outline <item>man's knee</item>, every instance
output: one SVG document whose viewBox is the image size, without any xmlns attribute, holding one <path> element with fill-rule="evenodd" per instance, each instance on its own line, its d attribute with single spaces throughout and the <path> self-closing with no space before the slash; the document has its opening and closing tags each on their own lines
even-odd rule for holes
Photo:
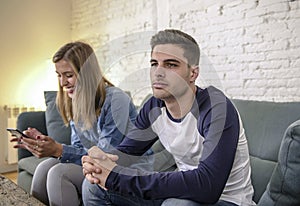
<svg viewBox="0 0 300 206">
<path fill-rule="evenodd" d="M 100 202 L 105 201 L 106 197 L 106 192 L 102 189 L 96 184 L 92 184 L 86 179 L 84 179 L 82 186 L 82 199 L 84 204 L 87 205 L 96 205 Z"/>
<path fill-rule="evenodd" d="M 95 195 L 100 193 L 101 194 L 102 192 L 100 188 L 97 184 L 93 184 L 91 183 L 86 179 L 84 179 L 82 186 L 82 188 L 83 194 L 88 193 Z M 88 194 L 87 196 L 89 196 Z"/>
<path fill-rule="evenodd" d="M 161 206 L 200 206 L 200 204 L 189 200 L 183 199 L 173 198 L 169 198 L 167 199 L 163 202 Z"/>
</svg>

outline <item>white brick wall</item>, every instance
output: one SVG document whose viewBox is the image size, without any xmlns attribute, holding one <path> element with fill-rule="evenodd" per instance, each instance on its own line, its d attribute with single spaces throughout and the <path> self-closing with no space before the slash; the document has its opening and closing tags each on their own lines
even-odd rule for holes
<svg viewBox="0 0 300 206">
<path fill-rule="evenodd" d="M 72 35 L 73 40 L 83 39 L 92 44 L 99 54 L 100 62 L 107 77 L 123 89 L 131 91 L 137 104 L 150 90 L 148 77 L 149 57 L 149 41 L 152 34 L 163 26 L 180 29 L 194 36 L 201 48 L 201 75 L 198 80 L 198 84 L 202 86 L 212 84 L 222 89 L 229 97 L 247 99 L 275 101 L 300 101 L 300 0 L 293 1 L 287 0 L 237 0 L 233 1 L 227 0 L 220 1 L 194 0 L 179 1 L 169 0 L 73 0 Z"/>
</svg>

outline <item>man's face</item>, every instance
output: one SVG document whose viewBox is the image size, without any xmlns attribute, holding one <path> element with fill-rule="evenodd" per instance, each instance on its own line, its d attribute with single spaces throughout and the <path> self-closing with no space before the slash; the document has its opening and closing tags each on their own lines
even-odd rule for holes
<svg viewBox="0 0 300 206">
<path fill-rule="evenodd" d="M 177 99 L 184 95 L 191 87 L 190 87 L 194 80 L 191 78 L 193 69 L 188 66 L 187 60 L 184 56 L 184 50 L 180 47 L 176 45 L 170 44 L 164 44 L 155 46 L 152 52 L 150 61 L 151 65 L 150 75 L 153 94 L 155 97 L 164 100 Z"/>
</svg>

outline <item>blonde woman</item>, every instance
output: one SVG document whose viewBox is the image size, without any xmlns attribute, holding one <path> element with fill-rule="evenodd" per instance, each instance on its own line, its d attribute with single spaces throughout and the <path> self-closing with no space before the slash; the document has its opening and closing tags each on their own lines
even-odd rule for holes
<svg viewBox="0 0 300 206">
<path fill-rule="evenodd" d="M 81 157 L 87 154 L 87 150 L 92 146 L 96 146 L 108 152 L 122 141 L 128 124 L 134 121 L 137 114 L 135 108 L 128 95 L 121 90 L 117 88 L 103 76 L 95 54 L 91 46 L 82 42 L 73 42 L 65 45 L 56 52 L 53 58 L 59 82 L 59 90 L 57 94 L 56 102 L 61 115 L 65 123 L 71 126 L 71 145 L 66 145 L 56 142 L 50 137 L 42 134 L 34 128 L 29 128 L 24 133 L 32 138 L 22 138 L 18 147 L 24 148 L 28 150 L 38 157 L 54 157 L 46 160 L 39 164 L 34 174 L 31 190 L 32 195 L 48 205 L 77 205 L 81 204 L 81 186 L 84 179 L 82 172 L 81 161 Z"/>
</svg>

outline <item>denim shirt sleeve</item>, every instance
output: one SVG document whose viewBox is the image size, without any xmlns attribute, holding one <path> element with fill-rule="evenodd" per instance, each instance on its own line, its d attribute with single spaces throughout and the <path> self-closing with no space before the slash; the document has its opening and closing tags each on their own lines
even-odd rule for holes
<svg viewBox="0 0 300 206">
<path fill-rule="evenodd" d="M 86 155 L 88 150 L 91 146 L 96 145 L 100 148 L 106 152 L 110 151 L 115 147 L 120 144 L 123 139 L 129 123 L 132 124 L 135 120 L 137 114 L 136 109 L 131 100 L 129 96 L 121 90 L 115 87 L 108 87 L 106 90 L 106 98 L 104 103 L 102 107 L 100 115 L 94 125 L 90 130 L 83 132 L 77 131 L 76 127 L 73 121 L 70 122 L 71 130 L 71 145 L 63 145 L 63 151 L 62 156 L 60 160 L 63 163 L 73 163 L 81 165 L 81 156 Z M 85 143 L 86 139 L 90 144 L 89 146 Z"/>
<path fill-rule="evenodd" d="M 71 132 L 71 145 L 69 145 L 63 144 L 63 151 L 62 156 L 60 160 L 63 163 L 74 163 L 80 165 L 81 165 L 81 158 L 82 156 L 87 154 L 87 151 L 83 146 L 80 141 L 80 139 L 75 129 L 75 126 L 73 121 L 70 122 Z"/>
<path fill-rule="evenodd" d="M 102 108 L 101 114 L 99 120 L 98 118 L 99 137 L 98 141 L 97 146 L 107 152 L 111 151 L 115 147 L 120 144 L 124 137 L 128 126 L 128 124 L 132 124 L 135 120 L 137 114 L 136 109 L 131 100 L 129 96 L 121 90 L 115 87 L 111 87 L 106 90 L 107 92 L 106 99 Z"/>
</svg>

